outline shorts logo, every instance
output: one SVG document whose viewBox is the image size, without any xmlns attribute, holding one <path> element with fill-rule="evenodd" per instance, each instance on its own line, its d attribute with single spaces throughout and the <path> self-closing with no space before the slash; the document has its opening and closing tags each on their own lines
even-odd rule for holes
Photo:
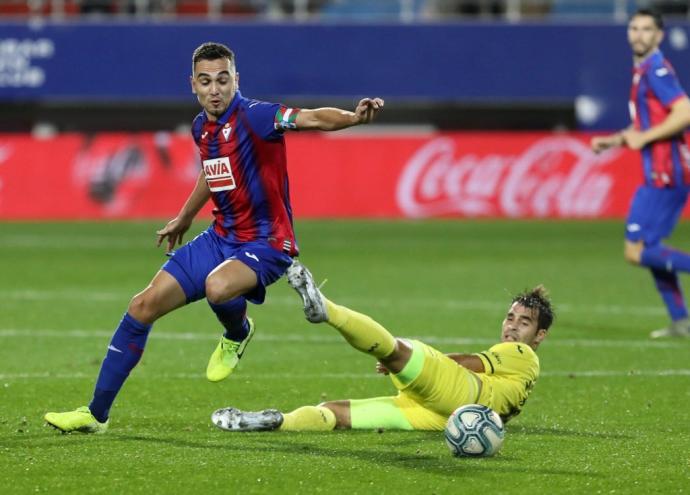
<svg viewBox="0 0 690 495">
<path fill-rule="evenodd" d="M 231 190 L 235 189 L 237 187 L 231 168 L 228 156 L 203 161 L 203 169 L 208 186 L 211 192 L 215 192 Z"/>
<path fill-rule="evenodd" d="M 250 253 L 246 251 L 243 253 L 249 258 L 253 259 L 257 262 L 259 262 L 259 258 L 254 254 Z"/>
<path fill-rule="evenodd" d="M 641 230 L 641 226 L 639 224 L 633 223 L 627 225 L 627 230 L 632 233 L 634 232 L 638 232 Z"/>
</svg>

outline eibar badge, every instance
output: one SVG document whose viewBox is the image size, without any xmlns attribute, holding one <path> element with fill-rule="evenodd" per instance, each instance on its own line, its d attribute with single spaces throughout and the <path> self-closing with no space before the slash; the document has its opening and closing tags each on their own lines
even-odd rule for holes
<svg viewBox="0 0 690 495">
<path fill-rule="evenodd" d="M 223 129 L 222 130 L 222 134 L 227 142 L 232 129 L 227 123 Z"/>
</svg>

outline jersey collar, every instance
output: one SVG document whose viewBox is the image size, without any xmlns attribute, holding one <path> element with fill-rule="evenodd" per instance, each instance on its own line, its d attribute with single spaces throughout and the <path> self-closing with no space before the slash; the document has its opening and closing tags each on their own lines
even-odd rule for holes
<svg viewBox="0 0 690 495">
<path fill-rule="evenodd" d="M 241 92 L 237 90 L 228 108 L 223 115 L 220 116 L 217 120 L 217 125 L 221 126 L 225 125 L 229 120 L 231 115 L 236 109 L 240 102 L 243 98 Z"/>
<path fill-rule="evenodd" d="M 225 125 L 229 121 L 232 114 L 236 109 L 243 97 L 239 90 L 237 90 L 230 104 L 224 113 L 213 123 L 221 127 Z M 203 123 L 211 122 L 208 118 L 208 116 L 205 111 L 202 111 L 203 119 Z"/>
<path fill-rule="evenodd" d="M 659 59 L 663 60 L 663 55 L 659 48 L 657 49 L 643 60 L 635 64 L 635 70 L 646 70 L 652 63 L 654 61 Z"/>
</svg>

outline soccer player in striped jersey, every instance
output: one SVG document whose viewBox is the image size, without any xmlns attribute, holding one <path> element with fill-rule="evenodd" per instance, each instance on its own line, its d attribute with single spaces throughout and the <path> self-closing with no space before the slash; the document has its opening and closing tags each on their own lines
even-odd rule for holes
<svg viewBox="0 0 690 495">
<path fill-rule="evenodd" d="M 668 327 L 653 331 L 650 336 L 654 338 L 671 337 L 690 337 L 690 320 L 678 276 L 678 272 L 690 272 L 690 255 L 661 243 L 672 233 L 686 203 L 690 186 L 690 156 L 684 134 L 690 123 L 690 100 L 681 86 L 671 65 L 658 48 L 664 36 L 662 17 L 654 11 L 641 8 L 631 17 L 628 27 L 628 40 L 633 52 L 634 69 L 629 104 L 632 123 L 628 128 L 616 134 L 594 137 L 591 142 L 592 149 L 598 153 L 609 148 L 625 146 L 641 152 L 645 183 L 637 189 L 631 204 L 626 224 L 624 258 L 632 264 L 646 267 L 650 270 L 658 290 L 667 308 L 671 322 Z"/>
<path fill-rule="evenodd" d="M 91 403 L 74 411 L 62 413 L 47 413 L 44 418 L 51 425 L 65 432 L 77 431 L 99 434 L 107 429 L 110 408 L 123 383 L 140 358 L 153 323 L 168 312 L 205 297 L 224 329 L 224 333 L 209 361 L 206 374 L 209 381 L 218 382 L 233 372 L 254 332 L 254 323 L 246 316 L 247 300 L 257 305 L 264 302 L 266 288 L 283 275 L 298 252 L 293 226 L 289 193 L 284 132 L 288 129 L 333 131 L 371 122 L 385 103 L 379 98 L 361 99 L 353 112 L 332 108 L 302 109 L 246 98 L 239 92 L 239 74 L 236 70 L 234 53 L 223 44 L 206 42 L 194 51 L 192 63 L 191 88 L 203 109 L 193 122 L 192 135 L 200 153 L 201 169 L 195 186 L 178 215 L 157 233 L 159 247 L 165 240 L 170 258 L 143 291 L 134 296 L 110 343 L 97 380 Z M 208 229 L 174 252 L 197 214 L 210 198 L 214 204 L 214 221 Z"/>
<path fill-rule="evenodd" d="M 323 296 L 306 268 L 297 261 L 288 270 L 288 282 L 303 298 L 305 315 L 313 323 L 326 322 L 338 331 L 353 348 L 378 359 L 378 371 L 389 374 L 399 393 L 395 396 L 325 402 L 317 406 L 304 406 L 286 414 L 273 409 L 256 412 L 247 412 L 231 407 L 219 409 L 212 414 L 212 422 L 221 429 L 231 431 L 281 430 L 286 431 L 329 431 L 337 428 L 356 429 L 443 430 L 450 414 L 459 406 L 476 403 L 491 407 L 506 421 L 520 413 L 539 375 L 539 360 L 535 351 L 547 335 L 554 317 L 550 301 L 543 286 L 539 286 L 514 297 L 503 321 L 500 342 L 484 352 L 473 354 L 445 354 L 419 341 L 396 338 L 370 317 L 334 303 Z"/>
</svg>

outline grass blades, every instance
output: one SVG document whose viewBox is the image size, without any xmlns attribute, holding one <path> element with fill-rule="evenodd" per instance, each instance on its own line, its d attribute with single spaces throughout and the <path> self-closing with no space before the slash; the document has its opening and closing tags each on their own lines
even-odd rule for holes
<svg viewBox="0 0 690 495">
<path fill-rule="evenodd" d="M 1 223 L 0 230 L 0 465 L 3 493 L 334 493 L 451 493 L 483 489 L 499 493 L 685 493 L 690 485 L 690 383 L 690 341 L 649 341 L 648 332 L 668 322 L 648 271 L 627 266 L 622 259 L 622 222 L 443 221 L 297 221 L 302 258 L 331 299 L 373 316 L 396 335 L 418 337 L 444 351 L 483 351 L 498 340 L 501 321 L 512 293 L 542 282 L 551 290 L 558 316 L 550 336 L 539 349 L 542 375 L 521 416 L 509 423 L 502 452 L 490 459 L 454 459 L 449 453 L 439 432 L 228 433 L 213 428 L 208 418 L 214 409 L 229 405 L 251 410 L 274 407 L 285 410 L 326 400 L 394 394 L 390 381 L 375 374 L 373 360 L 353 350 L 331 328 L 305 322 L 298 297 L 283 279 L 270 288 L 266 304 L 249 308 L 258 330 L 236 374 L 217 385 L 205 381 L 205 367 L 221 329 L 203 300 L 157 321 L 141 363 L 133 372 L 112 409 L 110 431 L 104 436 L 62 435 L 44 425 L 44 412 L 68 410 L 87 404 L 110 337 L 131 296 L 145 286 L 166 258 L 155 246 L 156 223 Z M 671 243 L 680 247 L 690 245 L 690 232 L 682 224 Z"/>
</svg>

